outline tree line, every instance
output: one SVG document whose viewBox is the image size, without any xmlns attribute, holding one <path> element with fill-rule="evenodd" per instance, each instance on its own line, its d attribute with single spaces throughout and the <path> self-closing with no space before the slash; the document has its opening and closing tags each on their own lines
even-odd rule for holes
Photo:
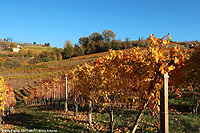
<svg viewBox="0 0 200 133">
<path fill-rule="evenodd" d="M 78 56 L 91 54 L 95 53 L 104 52 L 108 51 L 109 49 L 118 50 L 126 49 L 136 47 L 148 47 L 149 43 L 149 42 L 144 41 L 143 38 L 139 38 L 139 40 L 137 41 L 129 41 L 129 39 L 127 36 L 126 41 L 123 41 L 115 39 L 116 35 L 113 31 L 109 30 L 104 30 L 101 34 L 97 32 L 95 32 L 91 34 L 87 37 L 80 37 L 78 43 L 78 44 L 73 45 L 70 40 L 66 40 L 64 45 L 64 49 L 60 48 L 53 48 L 53 51 L 44 51 L 39 54 L 34 55 L 34 56 L 28 52 L 25 54 L 22 55 L 26 56 L 30 56 L 35 58 L 31 60 L 30 59 L 29 63 L 37 63 L 42 62 L 55 61 L 65 59 L 67 59 Z M 24 51 L 20 51 L 21 55 L 23 52 Z"/>
<path fill-rule="evenodd" d="M 138 41 L 129 41 L 129 39 L 127 36 L 126 41 L 123 41 L 115 39 L 116 35 L 113 31 L 109 30 L 104 30 L 101 34 L 97 32 L 95 32 L 91 34 L 87 37 L 80 37 L 78 43 L 73 46 L 73 45 L 70 40 L 65 41 L 64 48 L 62 53 L 63 57 L 63 59 L 67 59 L 73 57 L 82 55 L 86 55 L 95 53 L 104 52 L 108 51 L 109 49 L 118 50 L 126 49 L 138 46 L 139 47 L 148 47 L 149 43 L 140 38 L 139 39 Z"/>
</svg>

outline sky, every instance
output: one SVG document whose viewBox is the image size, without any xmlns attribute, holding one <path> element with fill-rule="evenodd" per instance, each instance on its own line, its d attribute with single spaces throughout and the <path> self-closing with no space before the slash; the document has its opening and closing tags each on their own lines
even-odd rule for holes
<svg viewBox="0 0 200 133">
<path fill-rule="evenodd" d="M 154 34 L 159 38 L 160 38 L 169 33 L 172 37 L 172 41 L 187 41 L 196 40 L 200 41 L 200 0 L 0 0 L 0 38 L 12 38 L 14 42 L 31 43 L 36 42 L 37 44 L 44 43 L 49 43 L 53 47 L 63 48 L 66 40 L 70 40 L 74 44 L 78 44 L 79 38 L 82 37 L 86 37 L 95 32 L 101 33 L 105 30 L 112 30 L 116 35 L 116 39 L 120 39 L 123 41 L 128 37 L 132 40 L 138 40 L 139 37 L 147 38 L 150 34 Z"/>
</svg>

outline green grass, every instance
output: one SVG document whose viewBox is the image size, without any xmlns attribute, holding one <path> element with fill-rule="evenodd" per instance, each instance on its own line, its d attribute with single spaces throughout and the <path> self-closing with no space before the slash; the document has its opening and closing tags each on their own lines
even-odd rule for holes
<svg viewBox="0 0 200 133">
<path fill-rule="evenodd" d="M 174 133 L 174 132 L 181 133 L 185 132 L 186 133 L 196 133 L 200 132 L 200 117 L 199 113 L 198 115 L 188 114 L 190 113 L 186 114 L 180 114 L 172 113 L 174 114 L 169 114 L 169 132 L 173 132 Z"/>
<path fill-rule="evenodd" d="M 200 132 L 200 113 L 196 114 L 192 114 L 192 105 L 193 103 L 192 96 L 184 96 L 179 98 L 175 98 L 172 96 L 169 100 L 169 108 L 174 109 L 175 109 L 175 112 L 171 112 L 169 115 L 169 131 L 171 132 L 184 133 L 182 132 L 189 133 L 195 133 Z"/>
<path fill-rule="evenodd" d="M 12 52 L 12 49 L 2 49 L 2 51 L 7 51 Z"/>
<path fill-rule="evenodd" d="M 35 107 L 26 107 L 21 104 L 18 103 L 17 108 L 21 110 L 19 113 L 17 113 L 9 115 L 6 119 L 6 124 L 10 124 L 15 126 L 9 129 L 10 130 L 14 129 L 17 130 L 25 130 L 34 129 L 35 131 L 42 130 L 56 130 L 56 131 L 65 133 L 67 132 L 71 133 L 78 132 L 89 132 L 89 129 L 86 128 L 82 125 L 80 125 L 69 119 L 66 119 L 64 114 L 63 114 L 59 112 L 55 112 L 40 110 Z"/>
<path fill-rule="evenodd" d="M 20 110 L 16 113 L 12 114 L 6 118 L 6 123 L 14 126 L 9 128 L 9 130 L 13 129 L 24 130 L 33 129 L 37 131 L 38 129 L 43 130 L 56 130 L 60 132 L 92 132 L 105 130 L 103 131 L 109 131 L 109 125 L 110 117 L 108 112 L 104 110 L 100 112 L 99 106 L 94 108 L 92 116 L 93 118 L 93 126 L 89 126 L 87 122 L 87 114 L 88 106 L 82 107 L 79 106 L 79 116 L 77 117 L 73 116 L 73 109 L 74 111 L 73 102 L 69 101 L 68 106 L 71 113 L 66 114 L 63 110 L 64 108 L 64 100 L 61 103 L 61 110 L 55 107 L 54 109 L 51 105 L 45 106 L 31 106 L 25 107 L 21 102 L 17 102 L 17 110 Z M 170 110 L 169 117 L 169 132 L 176 133 L 174 132 L 181 133 L 200 132 L 200 114 L 193 115 L 190 110 L 180 111 L 183 109 L 187 109 L 190 104 L 191 104 L 187 97 L 183 98 L 179 98 L 177 99 L 169 98 L 170 108 L 174 107 L 178 111 L 172 112 Z M 119 108 L 114 110 L 115 127 L 115 131 L 120 130 L 124 132 L 129 132 L 138 114 L 138 110 L 130 110 L 122 108 Z M 151 133 L 158 132 L 158 130 L 155 126 L 155 121 L 147 111 L 146 111 L 139 126 L 138 132 L 146 132 Z"/>
<path fill-rule="evenodd" d="M 193 102 L 191 97 L 183 97 L 185 98 L 181 97 L 179 98 L 175 99 L 177 98 L 169 99 L 169 107 L 173 109 L 175 109 L 180 112 L 185 113 L 191 113 L 192 109 L 191 107 L 192 107 Z"/>
</svg>

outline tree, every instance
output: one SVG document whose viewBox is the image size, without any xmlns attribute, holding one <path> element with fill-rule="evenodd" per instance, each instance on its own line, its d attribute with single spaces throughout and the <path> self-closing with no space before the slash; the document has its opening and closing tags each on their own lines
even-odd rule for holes
<svg viewBox="0 0 200 133">
<path fill-rule="evenodd" d="M 73 53 L 74 50 L 73 45 L 70 40 L 66 40 L 68 41 L 65 41 L 64 49 L 62 53 L 63 59 L 67 59 L 72 57 Z"/>
<path fill-rule="evenodd" d="M 91 34 L 90 33 L 89 37 L 91 40 L 97 42 L 98 41 L 102 41 L 103 40 L 103 36 L 99 33 L 95 32 Z"/>
<path fill-rule="evenodd" d="M 74 56 L 79 56 L 80 52 L 79 54 L 79 47 L 76 43 L 74 46 Z"/>
<path fill-rule="evenodd" d="M 10 45 L 10 48 L 13 48 L 14 46 L 14 44 L 12 42 Z"/>
<path fill-rule="evenodd" d="M 131 39 L 128 37 L 125 38 L 126 42 L 127 42 Z"/>
<path fill-rule="evenodd" d="M 107 51 L 112 48 L 112 46 L 111 42 L 105 42 L 104 45 L 104 51 Z"/>
<path fill-rule="evenodd" d="M 80 55 L 84 55 L 85 53 L 85 51 L 82 45 L 81 47 L 80 45 L 79 49 L 79 53 Z"/>
<path fill-rule="evenodd" d="M 50 43 L 45 43 L 46 48 L 47 47 L 50 47 Z"/>
<path fill-rule="evenodd" d="M 82 46 L 86 48 L 88 43 L 90 42 L 90 41 L 89 37 L 81 37 L 80 39 L 79 37 L 79 42 L 78 43 Z"/>
<path fill-rule="evenodd" d="M 143 37 L 139 37 L 138 41 L 144 41 L 144 38 Z"/>
<path fill-rule="evenodd" d="M 53 48 L 53 54 L 56 55 L 56 56 L 58 60 L 62 60 L 62 54 L 61 56 L 62 50 L 61 48 L 54 47 L 56 48 Z"/>
<path fill-rule="evenodd" d="M 65 49 L 67 46 L 68 45 L 72 47 L 73 47 L 73 45 L 70 40 L 66 40 L 64 46 Z"/>
<path fill-rule="evenodd" d="M 110 42 L 111 40 L 112 39 L 110 38 L 115 39 L 116 34 L 112 31 L 110 30 L 105 30 L 102 32 L 103 36 L 103 40 L 107 42 Z"/>
<path fill-rule="evenodd" d="M 112 40 L 111 44 L 112 42 L 112 49 L 116 50 L 120 50 L 121 48 L 121 42 L 120 42 L 117 40 Z"/>
</svg>

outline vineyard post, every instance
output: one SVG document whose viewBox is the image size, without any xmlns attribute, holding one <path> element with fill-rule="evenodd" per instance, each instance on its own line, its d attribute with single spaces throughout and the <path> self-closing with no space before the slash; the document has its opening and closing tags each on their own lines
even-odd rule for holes
<svg viewBox="0 0 200 133">
<path fill-rule="evenodd" d="M 38 96 L 39 104 L 41 104 L 41 89 L 39 84 L 39 93 L 38 95 L 39 97 Z"/>
<path fill-rule="evenodd" d="M 41 104 L 43 104 L 43 98 L 44 100 L 43 93 L 43 84 L 42 87 L 42 95 L 41 100 Z"/>
<path fill-rule="evenodd" d="M 110 125 L 111 133 L 115 132 L 114 131 L 114 124 L 115 126 L 114 119 L 114 98 L 115 100 L 114 95 L 111 95 L 111 102 L 112 102 L 110 106 L 111 106 L 110 115 Z"/>
<path fill-rule="evenodd" d="M 75 108 L 74 112 L 74 116 L 78 116 L 78 104 L 77 100 L 76 89 L 74 89 L 74 94 L 75 96 L 74 100 L 75 104 L 74 106 Z M 74 86 L 72 87 L 74 88 Z"/>
<path fill-rule="evenodd" d="M 55 86 L 56 86 L 54 82 L 53 91 L 53 106 L 54 108 L 56 103 L 56 99 Z"/>
<path fill-rule="evenodd" d="M 50 105 L 52 105 L 52 91 L 51 93 L 52 89 L 51 87 L 50 92 Z"/>
<path fill-rule="evenodd" d="M 48 105 L 48 91 L 49 89 L 47 84 L 47 90 L 46 101 L 46 105 Z"/>
<path fill-rule="evenodd" d="M 59 84 L 59 88 L 58 101 L 58 108 L 60 108 L 60 98 L 61 86 Z"/>
<path fill-rule="evenodd" d="M 160 124 L 160 129 L 161 133 L 168 133 L 169 131 L 169 127 L 168 112 L 168 80 L 169 76 L 167 72 L 165 75 L 164 73 L 164 85 L 160 92 L 160 122 L 161 126 Z"/>
<path fill-rule="evenodd" d="M 89 106 L 88 117 L 89 123 L 91 126 L 92 122 L 92 111 L 93 109 L 92 104 L 92 100 L 90 98 L 89 102 Z"/>
<path fill-rule="evenodd" d="M 68 110 L 68 104 L 67 101 L 68 103 L 67 97 L 68 99 L 68 94 L 67 81 L 67 75 L 66 77 L 66 95 L 65 108 L 65 112 L 69 111 Z"/>
</svg>

